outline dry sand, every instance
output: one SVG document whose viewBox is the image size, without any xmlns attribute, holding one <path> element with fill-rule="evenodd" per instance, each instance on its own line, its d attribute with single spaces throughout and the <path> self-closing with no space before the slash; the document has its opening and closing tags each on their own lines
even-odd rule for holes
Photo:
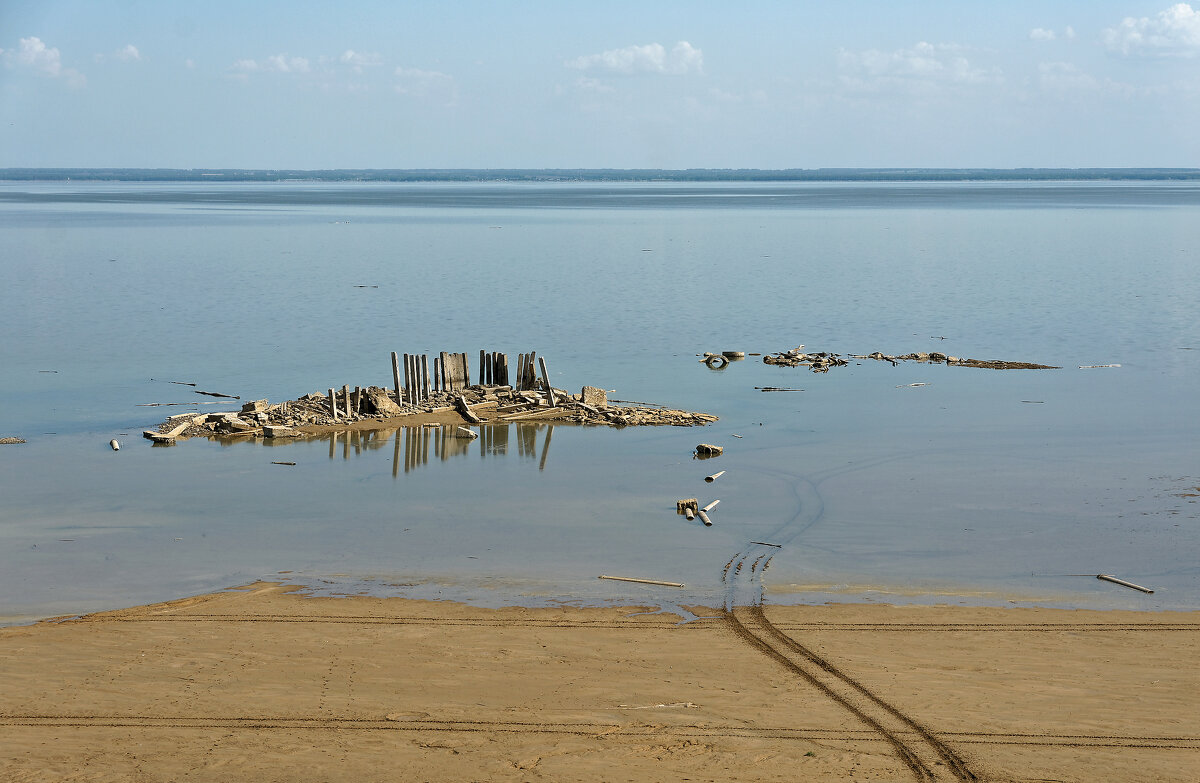
<svg viewBox="0 0 1200 783">
<path fill-rule="evenodd" d="M 0 630 L 0 781 L 470 781 L 843 781 L 848 780 L 1195 781 L 1200 774 L 1200 614 L 838 605 L 695 612 L 707 618 L 681 625 L 678 617 L 632 609 L 479 609 L 451 603 L 369 598 L 310 598 L 261 582 L 242 589 L 168 603 Z"/>
</svg>

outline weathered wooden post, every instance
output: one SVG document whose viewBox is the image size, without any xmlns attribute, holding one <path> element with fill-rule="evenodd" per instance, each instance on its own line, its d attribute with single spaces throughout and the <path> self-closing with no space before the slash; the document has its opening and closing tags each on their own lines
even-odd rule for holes
<svg viewBox="0 0 1200 783">
<path fill-rule="evenodd" d="M 421 377 L 421 386 L 423 399 L 428 399 L 430 395 L 430 378 L 428 360 L 428 356 L 424 354 L 420 355 Z"/>
<path fill-rule="evenodd" d="M 401 385 L 398 354 L 393 351 L 391 355 L 392 368 L 397 404 L 401 404 Z"/>
<path fill-rule="evenodd" d="M 411 388 L 410 367 L 409 354 L 405 352 L 402 356 L 403 372 L 403 389 L 402 396 L 399 400 L 400 404 L 404 405 L 409 403 L 409 393 Z"/>
<path fill-rule="evenodd" d="M 344 384 L 343 389 L 343 396 L 345 413 L 347 418 L 351 417 L 350 394 L 349 384 Z"/>
<path fill-rule="evenodd" d="M 331 386 L 328 391 L 329 396 L 329 400 L 332 417 L 336 420 L 338 419 L 338 412 L 335 391 Z"/>
<path fill-rule="evenodd" d="M 543 384 L 547 393 L 549 401 L 551 407 L 556 407 L 557 403 L 555 393 L 549 382 L 546 364 L 544 358 L 538 357 L 538 363 Z"/>
</svg>

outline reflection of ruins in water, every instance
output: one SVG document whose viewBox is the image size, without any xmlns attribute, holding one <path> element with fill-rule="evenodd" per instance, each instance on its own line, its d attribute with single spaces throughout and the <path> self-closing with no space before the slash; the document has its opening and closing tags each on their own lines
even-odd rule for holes
<svg viewBox="0 0 1200 783">
<path fill-rule="evenodd" d="M 511 441 L 515 440 L 517 457 L 539 461 L 539 469 L 545 469 L 554 423 L 505 423 L 478 426 L 478 437 L 473 439 L 465 436 L 460 425 L 448 425 L 351 430 L 340 431 L 314 436 L 309 439 L 328 441 L 330 459 L 349 459 L 351 453 L 357 456 L 365 450 L 377 450 L 383 448 L 391 441 L 393 448 L 393 477 L 398 476 L 401 464 L 405 473 L 427 463 L 431 457 L 442 460 L 468 455 L 475 449 L 480 457 L 509 455 Z"/>
</svg>

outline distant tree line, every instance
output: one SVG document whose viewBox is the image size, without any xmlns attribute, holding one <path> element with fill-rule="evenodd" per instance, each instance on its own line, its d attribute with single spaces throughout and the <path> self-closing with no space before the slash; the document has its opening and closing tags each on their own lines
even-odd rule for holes
<svg viewBox="0 0 1200 783">
<path fill-rule="evenodd" d="M 1033 168 L 999 169 L 973 168 L 875 168 L 763 169 L 340 169 L 314 170 L 246 169 L 41 168 L 0 168 L 0 180 L 17 181 L 225 182 L 275 182 L 284 181 L 351 182 L 719 182 L 987 181 L 1133 180 L 1200 180 L 1200 168 Z"/>
</svg>

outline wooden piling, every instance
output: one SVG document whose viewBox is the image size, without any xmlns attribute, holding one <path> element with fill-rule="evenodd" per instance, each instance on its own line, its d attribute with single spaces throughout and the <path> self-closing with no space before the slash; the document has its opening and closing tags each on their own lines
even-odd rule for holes
<svg viewBox="0 0 1200 783">
<path fill-rule="evenodd" d="M 550 407 L 556 407 L 557 403 L 556 397 L 548 379 L 548 374 L 546 364 L 544 358 L 538 357 L 538 363 L 541 376 L 549 401 Z"/>
<path fill-rule="evenodd" d="M 346 417 L 349 418 L 351 414 L 350 399 L 350 392 L 349 385 L 347 384 L 343 386 L 343 398 Z"/>
<path fill-rule="evenodd" d="M 420 357 L 420 367 L 422 395 L 424 399 L 428 399 L 430 395 L 430 380 L 428 356 L 423 353 Z"/>
<path fill-rule="evenodd" d="M 411 388 L 410 367 L 409 354 L 405 352 L 402 356 L 403 387 L 402 396 L 399 401 L 401 405 L 409 404 L 409 392 Z"/>
<path fill-rule="evenodd" d="M 332 416 L 336 421 L 338 418 L 338 412 L 335 391 L 331 386 L 328 391 L 330 407 Z"/>
<path fill-rule="evenodd" d="M 391 354 L 392 369 L 397 403 L 401 405 L 401 384 L 399 366 L 399 358 L 397 352 L 392 351 Z"/>
</svg>

